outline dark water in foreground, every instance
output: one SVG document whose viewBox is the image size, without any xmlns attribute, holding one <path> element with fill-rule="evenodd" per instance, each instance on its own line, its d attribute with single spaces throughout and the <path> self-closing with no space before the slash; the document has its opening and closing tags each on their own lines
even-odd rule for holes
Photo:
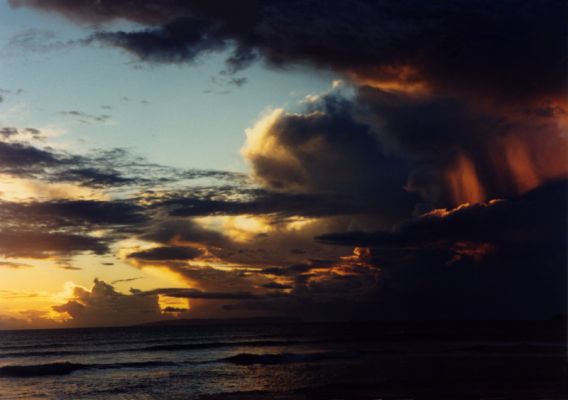
<svg viewBox="0 0 568 400">
<path fill-rule="evenodd" d="M 367 324 L 363 323 L 160 327 L 0 332 L 0 399 L 258 399 L 262 398 L 297 399 L 568 399 L 565 328 L 562 323 L 509 323 Z"/>
</svg>

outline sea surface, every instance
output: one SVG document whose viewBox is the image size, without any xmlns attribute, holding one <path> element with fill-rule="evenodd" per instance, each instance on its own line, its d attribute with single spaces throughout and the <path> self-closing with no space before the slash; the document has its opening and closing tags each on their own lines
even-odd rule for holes
<svg viewBox="0 0 568 400">
<path fill-rule="evenodd" d="M 565 323 L 502 323 L 426 323 L 416 324 L 394 323 L 305 323 L 206 325 L 19 331 L 0 331 L 0 399 L 294 399 L 568 399 Z"/>
</svg>

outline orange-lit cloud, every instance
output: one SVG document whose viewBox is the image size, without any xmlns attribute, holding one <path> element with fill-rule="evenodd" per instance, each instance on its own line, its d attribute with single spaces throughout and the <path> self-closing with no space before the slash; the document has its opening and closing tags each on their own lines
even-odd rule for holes
<svg viewBox="0 0 568 400">
<path fill-rule="evenodd" d="M 416 67 L 410 65 L 396 66 L 389 65 L 385 66 L 372 67 L 348 71 L 347 75 L 359 85 L 372 87 L 372 88 L 387 92 L 399 92 L 407 95 L 424 96 L 428 94 L 431 90 L 430 85 L 424 77 Z"/>
<path fill-rule="evenodd" d="M 480 262 L 489 254 L 496 251 L 495 246 L 490 243 L 483 243 L 467 242 L 457 241 L 451 248 L 454 253 L 454 255 L 448 263 L 450 265 L 458 262 L 467 257 L 471 258 L 477 262 Z"/>
</svg>

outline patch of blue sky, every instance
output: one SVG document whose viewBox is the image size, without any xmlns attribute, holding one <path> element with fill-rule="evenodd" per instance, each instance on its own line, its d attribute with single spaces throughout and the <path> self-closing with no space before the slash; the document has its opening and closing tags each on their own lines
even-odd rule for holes
<svg viewBox="0 0 568 400">
<path fill-rule="evenodd" d="M 40 128 L 50 127 L 66 134 L 49 140 L 62 143 L 74 151 L 86 151 L 93 148 L 124 147 L 155 162 L 180 167 L 223 169 L 245 171 L 239 151 L 245 140 L 244 130 L 252 124 L 265 109 L 273 107 L 285 107 L 293 110 L 304 96 L 328 91 L 335 76 L 332 72 L 313 71 L 308 67 L 268 68 L 260 62 L 236 75 L 248 80 L 240 87 L 230 84 L 226 76 L 220 75 L 227 54 L 219 53 L 205 55 L 193 64 L 163 65 L 142 64 L 119 49 L 92 45 L 87 49 L 84 45 L 72 43 L 88 36 L 94 28 L 75 26 L 49 14 L 20 9 L 8 11 L 6 2 L 0 5 L 0 48 L 3 55 L 0 65 L 0 87 L 11 92 L 0 105 L 0 124 Z M 13 42 L 27 33 L 31 36 L 22 44 Z M 24 90 L 20 95 L 14 95 L 18 89 Z"/>
</svg>

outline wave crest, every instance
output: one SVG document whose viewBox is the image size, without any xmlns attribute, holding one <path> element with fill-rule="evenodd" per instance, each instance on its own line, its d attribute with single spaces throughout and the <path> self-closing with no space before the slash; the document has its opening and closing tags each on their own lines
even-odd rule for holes
<svg viewBox="0 0 568 400">
<path fill-rule="evenodd" d="M 265 364 L 279 364 L 290 363 L 313 362 L 322 361 L 332 359 L 343 359 L 356 357 L 358 353 L 352 352 L 319 352 L 317 353 L 287 353 L 261 354 L 241 353 L 237 355 L 218 360 L 222 362 L 227 362 L 240 365 Z"/>
</svg>

